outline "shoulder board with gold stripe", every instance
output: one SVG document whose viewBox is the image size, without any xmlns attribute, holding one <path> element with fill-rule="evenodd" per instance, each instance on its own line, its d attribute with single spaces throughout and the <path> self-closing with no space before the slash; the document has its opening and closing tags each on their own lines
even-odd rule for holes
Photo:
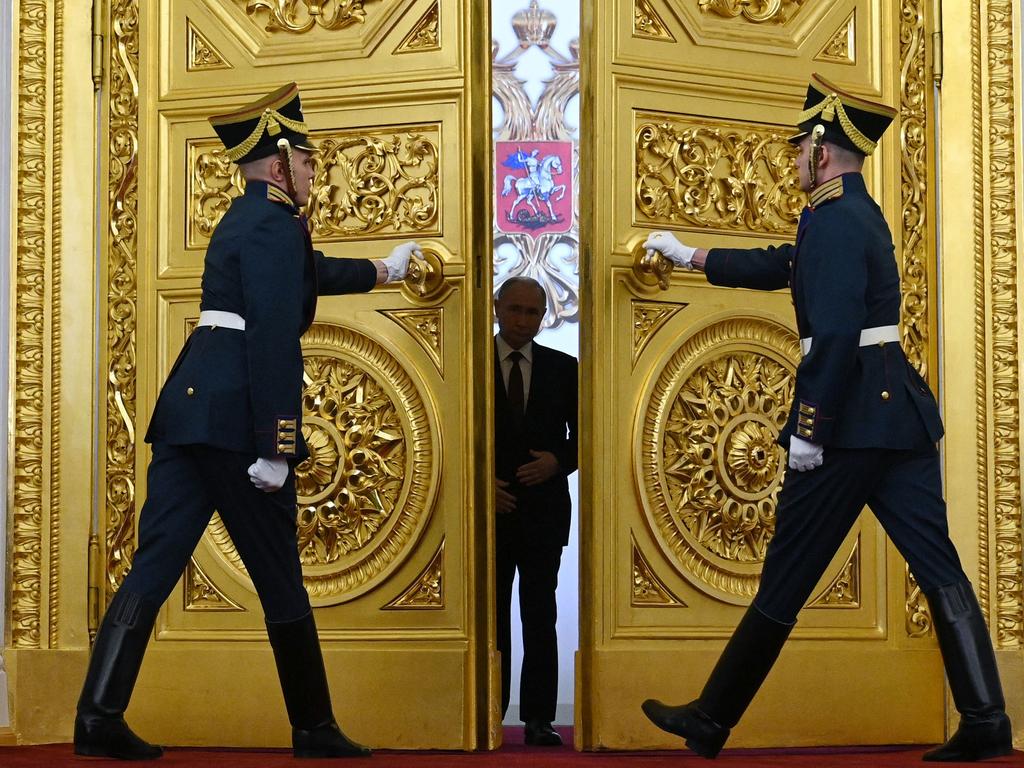
<svg viewBox="0 0 1024 768">
<path fill-rule="evenodd" d="M 809 206 L 813 209 L 828 201 L 840 198 L 844 192 L 843 178 L 839 176 L 824 183 L 813 190 L 810 195 L 809 202 Z"/>
<path fill-rule="evenodd" d="M 276 202 L 282 203 L 291 207 L 295 207 L 294 203 L 287 193 L 272 184 L 267 184 L 267 199 Z"/>
</svg>

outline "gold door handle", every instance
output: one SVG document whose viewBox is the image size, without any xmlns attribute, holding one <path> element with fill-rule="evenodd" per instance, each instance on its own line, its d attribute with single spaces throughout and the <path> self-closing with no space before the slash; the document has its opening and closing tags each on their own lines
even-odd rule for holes
<svg viewBox="0 0 1024 768">
<path fill-rule="evenodd" d="M 656 285 L 662 290 L 667 290 L 670 286 L 670 278 L 674 268 L 674 264 L 657 250 L 651 249 L 645 249 L 641 244 L 634 249 L 633 268 L 635 276 L 645 285 Z"/>
<path fill-rule="evenodd" d="M 431 249 L 421 247 L 422 259 L 418 258 L 414 255 L 411 257 L 403 286 L 417 299 L 428 299 L 436 295 L 444 285 L 443 262 L 438 253 Z"/>
</svg>

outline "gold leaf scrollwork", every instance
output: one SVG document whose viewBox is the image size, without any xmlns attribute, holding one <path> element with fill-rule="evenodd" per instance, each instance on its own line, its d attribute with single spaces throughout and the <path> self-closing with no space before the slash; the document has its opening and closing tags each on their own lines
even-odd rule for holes
<svg viewBox="0 0 1024 768">
<path fill-rule="evenodd" d="M 217 612 L 245 611 L 245 609 L 222 592 L 193 557 L 187 565 L 183 579 L 184 583 L 184 611 Z"/>
<path fill-rule="evenodd" d="M 632 575 L 631 606 L 669 606 L 686 607 L 686 603 L 676 596 L 656 575 L 634 539 L 632 543 Z"/>
<path fill-rule="evenodd" d="M 634 11 L 634 27 L 633 32 L 634 36 L 670 42 L 674 42 L 675 38 L 669 31 L 667 26 L 649 0 L 635 0 Z"/>
<path fill-rule="evenodd" d="M 443 355 L 443 308 L 432 308 L 430 309 L 393 310 L 378 310 L 384 315 L 404 329 L 427 353 L 440 374 L 444 374 Z"/>
<path fill-rule="evenodd" d="M 340 30 L 364 22 L 366 17 L 365 4 L 372 0 L 235 0 L 238 4 L 244 6 L 245 12 L 253 18 L 263 16 L 266 20 L 264 28 L 267 32 L 284 32 L 298 34 L 308 32 L 317 26 L 326 30 Z"/>
<path fill-rule="evenodd" d="M 442 194 L 438 172 L 440 125 L 404 128 L 383 128 L 359 134 L 352 133 L 317 136 L 318 144 L 316 170 L 313 182 L 314 197 L 311 201 L 310 218 L 316 236 L 327 240 L 407 232 L 419 235 L 439 235 L 439 211 Z"/>
<path fill-rule="evenodd" d="M 394 54 L 401 54 L 441 49 L 440 33 L 440 14 L 439 5 L 436 1 L 420 19 L 396 48 Z"/>
<path fill-rule="evenodd" d="M 445 545 L 443 539 L 441 544 L 428 565 L 418 576 L 409 587 L 396 598 L 384 606 L 383 610 L 436 610 L 445 608 L 444 593 L 444 557 Z"/>
<path fill-rule="evenodd" d="M 749 22 L 783 24 L 792 18 L 806 0 L 698 0 L 698 6 L 703 13 L 711 13 L 728 18 L 735 18 L 741 15 Z"/>
<path fill-rule="evenodd" d="M 933 624 L 928 604 L 914 576 L 906 565 L 905 572 L 906 612 L 906 629 L 908 637 L 916 638 L 925 637 L 931 634 Z"/>
<path fill-rule="evenodd" d="M 193 24 L 191 20 L 187 18 L 187 48 L 186 67 L 187 71 L 209 70 L 231 68 L 220 53 Z"/>
<path fill-rule="evenodd" d="M 930 129 L 927 122 L 927 103 L 931 85 L 926 76 L 925 32 L 923 16 L 923 2 L 908 0 L 903 3 L 901 23 L 900 48 L 903 76 L 901 84 L 900 112 L 902 232 L 902 300 L 901 315 L 902 345 L 912 365 L 927 379 L 929 375 L 928 220 L 929 211 L 928 140 Z"/>
<path fill-rule="evenodd" d="M 775 441 L 787 418 L 795 380 L 795 360 L 799 359 L 798 338 L 785 327 L 761 318 L 733 318 L 710 325 L 686 340 L 660 372 L 642 416 L 639 473 L 644 491 L 644 511 L 661 547 L 689 581 L 723 600 L 741 604 L 754 594 L 768 543 L 774 531 L 776 502 L 784 471 L 784 451 Z"/>
<path fill-rule="evenodd" d="M 390 353 L 370 338 L 338 326 L 315 323 L 304 336 L 305 386 L 303 396 L 303 433 L 311 456 L 296 468 L 297 522 L 300 555 L 307 590 L 316 604 L 333 604 L 349 600 L 373 588 L 408 557 L 425 525 L 436 493 L 436 447 L 425 404 L 405 369 Z M 219 517 L 215 516 L 207 531 L 228 562 L 244 574 L 245 569 Z"/>
<path fill-rule="evenodd" d="M 786 139 L 788 130 L 699 121 L 691 123 L 654 115 L 638 115 L 635 155 L 637 174 L 635 201 L 637 220 L 662 225 L 683 225 L 723 231 L 739 231 L 792 236 L 805 203 L 794 161 L 796 150 Z"/>
<path fill-rule="evenodd" d="M 648 302 L 632 301 L 633 315 L 633 348 L 632 363 L 635 365 L 640 355 L 651 339 L 664 324 L 687 305 L 683 304 L 673 304 L 665 302 Z"/>
<path fill-rule="evenodd" d="M 114 592 L 127 574 L 135 548 L 136 353 L 138 171 L 139 71 L 139 17 L 138 0 L 116 0 L 111 5 L 110 83 L 108 109 L 108 235 L 106 349 L 107 354 L 105 503 L 106 561 L 105 573 L 108 591 Z"/>
<path fill-rule="evenodd" d="M 859 608 L 861 604 L 860 597 L 861 593 L 860 578 L 861 571 L 860 560 L 860 542 L 859 535 L 844 564 L 829 585 L 818 595 L 808 602 L 806 608 Z"/>
<path fill-rule="evenodd" d="M 190 248 L 204 248 L 217 225 L 228 209 L 233 199 L 244 192 L 244 179 L 238 166 L 229 161 L 223 149 L 213 142 L 205 141 L 190 141 L 186 144 L 189 171 L 189 207 L 186 230 L 186 242 Z"/>
</svg>

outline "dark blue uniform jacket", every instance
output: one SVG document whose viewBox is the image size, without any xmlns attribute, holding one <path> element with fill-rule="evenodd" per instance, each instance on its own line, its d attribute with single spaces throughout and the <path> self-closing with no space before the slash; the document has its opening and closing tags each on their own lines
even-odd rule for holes
<svg viewBox="0 0 1024 768">
<path fill-rule="evenodd" d="M 813 337 L 811 350 L 798 365 L 794 403 L 778 442 L 787 447 L 792 433 L 814 443 L 847 448 L 915 448 L 940 439 L 943 430 L 936 402 L 925 382 L 910 364 L 898 342 L 859 347 L 861 329 L 898 324 L 901 304 L 900 283 L 892 237 L 881 210 L 867 192 L 861 174 L 850 172 L 817 187 L 801 216 L 796 244 L 760 249 L 712 249 L 704 267 L 709 281 L 717 285 L 767 290 L 791 287 L 800 338 Z"/>
<path fill-rule="evenodd" d="M 202 283 L 201 309 L 236 313 L 245 319 L 245 331 L 200 326 L 189 336 L 160 394 L 145 440 L 175 444 L 200 444 L 272 458 L 282 456 L 296 463 L 308 455 L 301 431 L 303 371 L 300 337 L 313 322 L 318 296 L 369 291 L 376 283 L 376 268 L 369 260 L 328 258 L 312 248 L 307 225 L 286 194 L 264 182 L 248 181 L 244 194 L 235 199 L 214 232 L 206 253 Z"/>
</svg>

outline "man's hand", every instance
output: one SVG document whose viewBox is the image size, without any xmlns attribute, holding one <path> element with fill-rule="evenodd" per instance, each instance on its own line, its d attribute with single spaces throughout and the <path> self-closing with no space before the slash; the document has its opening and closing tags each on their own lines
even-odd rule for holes
<svg viewBox="0 0 1024 768">
<path fill-rule="evenodd" d="M 288 476 L 288 465 L 286 459 L 278 457 L 271 459 L 258 458 L 248 469 L 248 474 L 252 483 L 260 490 L 268 493 L 280 490 Z"/>
<path fill-rule="evenodd" d="M 537 485 L 551 478 L 559 471 L 560 467 L 558 460 L 553 453 L 546 451 L 539 451 L 529 450 L 530 454 L 535 460 L 522 465 L 517 469 L 516 476 L 518 481 L 525 486 L 532 486 Z"/>
<path fill-rule="evenodd" d="M 791 435 L 789 454 L 789 467 L 801 472 L 812 470 L 822 465 L 823 461 L 823 446 L 809 442 L 795 435 Z"/>
<path fill-rule="evenodd" d="M 697 249 L 683 244 L 671 232 L 663 231 L 657 231 L 651 233 L 643 244 L 644 249 L 657 251 L 676 265 L 688 269 L 693 269 L 692 260 Z"/>
<path fill-rule="evenodd" d="M 415 254 L 419 259 L 423 258 L 420 246 L 413 240 L 394 247 L 389 256 L 381 260 L 387 271 L 386 283 L 391 283 L 404 280 L 407 274 L 410 257 Z"/>
<path fill-rule="evenodd" d="M 498 514 L 507 514 L 515 511 L 516 505 L 516 497 L 507 490 L 509 483 L 498 478 L 495 478 L 495 509 Z"/>
</svg>

